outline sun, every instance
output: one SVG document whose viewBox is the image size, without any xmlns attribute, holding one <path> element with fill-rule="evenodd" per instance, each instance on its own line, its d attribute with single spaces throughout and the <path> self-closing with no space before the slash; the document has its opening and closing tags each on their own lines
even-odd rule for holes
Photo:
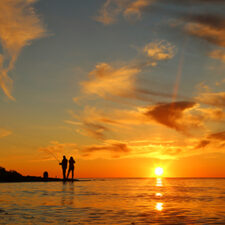
<svg viewBox="0 0 225 225">
<path fill-rule="evenodd" d="M 158 167 L 156 168 L 155 169 L 155 175 L 160 176 L 162 176 L 163 172 L 164 172 L 163 169 L 164 168 Z"/>
</svg>

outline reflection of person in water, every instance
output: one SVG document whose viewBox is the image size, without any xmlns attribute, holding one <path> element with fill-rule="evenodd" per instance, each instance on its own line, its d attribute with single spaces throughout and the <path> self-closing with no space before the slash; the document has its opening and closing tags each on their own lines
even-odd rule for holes
<svg viewBox="0 0 225 225">
<path fill-rule="evenodd" d="M 66 178 L 66 173 L 67 165 L 68 161 L 64 155 L 63 158 L 63 159 L 61 163 L 58 163 L 62 166 L 63 176 L 64 181 Z"/>
<path fill-rule="evenodd" d="M 71 156 L 69 160 L 69 169 L 67 175 L 67 179 L 69 176 L 71 170 L 72 172 L 72 181 L 74 177 L 74 166 L 75 162 L 72 156 Z"/>
</svg>

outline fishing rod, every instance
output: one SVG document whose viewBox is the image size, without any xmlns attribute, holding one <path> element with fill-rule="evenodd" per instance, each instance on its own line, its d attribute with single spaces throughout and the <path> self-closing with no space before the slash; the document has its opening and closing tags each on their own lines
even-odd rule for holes
<svg viewBox="0 0 225 225">
<path fill-rule="evenodd" d="M 56 161 L 58 161 L 59 164 L 60 162 L 56 156 L 55 155 L 55 154 L 50 151 L 46 149 L 45 150 L 45 151 L 54 157 Z"/>
</svg>

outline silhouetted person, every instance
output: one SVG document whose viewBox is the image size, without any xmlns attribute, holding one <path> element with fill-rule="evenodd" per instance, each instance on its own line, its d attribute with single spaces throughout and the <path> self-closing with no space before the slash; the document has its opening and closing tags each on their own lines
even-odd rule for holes
<svg viewBox="0 0 225 225">
<path fill-rule="evenodd" d="M 46 179 L 48 179 L 48 172 L 46 170 L 43 174 L 43 178 Z"/>
<path fill-rule="evenodd" d="M 67 175 L 67 179 L 69 176 L 71 170 L 72 172 L 72 181 L 74 177 L 74 166 L 75 162 L 73 158 L 74 157 L 70 157 L 69 162 L 69 169 Z"/>
<path fill-rule="evenodd" d="M 64 155 L 63 158 L 63 159 L 61 163 L 58 163 L 62 166 L 63 176 L 64 181 L 66 178 L 66 173 L 67 165 L 68 161 Z"/>
</svg>

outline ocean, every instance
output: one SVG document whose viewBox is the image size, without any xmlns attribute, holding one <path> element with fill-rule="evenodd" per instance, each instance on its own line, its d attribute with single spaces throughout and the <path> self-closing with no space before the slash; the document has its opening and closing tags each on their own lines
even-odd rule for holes
<svg viewBox="0 0 225 225">
<path fill-rule="evenodd" d="M 172 178 L 126 179 L 123 178 L 119 179 L 90 179 L 89 181 L 73 182 L 43 182 L 21 183 L 0 183 L 0 224 L 30 224 L 34 225 L 47 224 L 110 224 L 119 225 L 128 224 L 132 225 L 145 224 L 216 224 L 225 224 L 225 179 L 190 179 Z"/>
</svg>

